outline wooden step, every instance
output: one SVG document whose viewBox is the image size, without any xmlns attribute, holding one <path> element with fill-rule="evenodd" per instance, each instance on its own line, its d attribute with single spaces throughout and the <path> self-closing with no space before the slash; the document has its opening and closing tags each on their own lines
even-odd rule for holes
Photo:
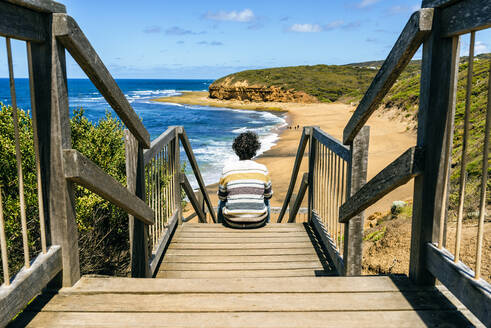
<svg viewBox="0 0 491 328">
<path fill-rule="evenodd" d="M 170 248 L 168 249 L 165 256 L 171 255 L 180 256 L 219 256 L 223 255 L 228 256 L 256 256 L 283 255 L 316 255 L 316 253 L 312 246 L 307 247 L 287 249 L 283 248 L 269 249 L 244 249 L 240 248 L 230 249 L 196 249 Z"/>
<path fill-rule="evenodd" d="M 258 244 L 265 243 L 294 243 L 299 242 L 310 243 L 310 239 L 307 235 L 301 236 L 292 236 L 284 237 L 280 236 L 268 237 L 254 237 L 256 238 L 248 237 L 212 237 L 206 236 L 191 238 L 186 238 L 179 234 L 173 238 L 172 243 L 193 243 L 197 244 L 216 243 L 240 243 L 238 244 L 254 243 Z"/>
<path fill-rule="evenodd" d="M 275 269 L 270 270 L 242 270 L 232 271 L 228 270 L 224 271 L 209 270 L 205 271 L 159 271 L 156 278 L 170 278 L 179 279 L 202 278 L 218 279 L 227 278 L 251 278 L 274 277 L 274 278 L 281 277 L 314 277 L 320 275 L 326 275 L 327 273 L 322 270 L 310 269 L 287 269 L 283 270 Z"/>
<path fill-rule="evenodd" d="M 269 256 L 265 255 L 255 255 L 229 256 L 223 255 L 209 256 L 200 254 L 199 256 L 185 255 L 171 255 L 167 254 L 163 263 L 258 263 L 265 262 L 269 263 L 280 262 L 290 262 L 319 261 L 318 256 L 314 254 L 308 255 L 273 255 Z"/>
<path fill-rule="evenodd" d="M 320 262 L 318 261 L 302 262 L 298 261 L 294 262 L 274 262 L 252 263 L 173 263 L 165 262 L 160 266 L 160 271 L 225 271 L 229 270 L 231 271 L 254 270 L 275 270 L 298 269 L 313 269 L 322 270 L 323 268 Z"/>
<path fill-rule="evenodd" d="M 309 242 L 296 242 L 286 243 L 282 242 L 272 243 L 204 243 L 200 244 L 196 243 L 172 242 L 169 247 L 169 249 L 220 249 L 224 250 L 229 249 L 274 249 L 297 248 L 312 248 L 312 244 Z"/>
</svg>

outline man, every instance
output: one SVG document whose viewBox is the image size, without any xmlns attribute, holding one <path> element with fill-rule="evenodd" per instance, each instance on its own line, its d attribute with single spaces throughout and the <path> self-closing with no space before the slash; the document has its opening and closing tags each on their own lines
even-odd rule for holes
<svg viewBox="0 0 491 328">
<path fill-rule="evenodd" d="M 236 228 L 250 228 L 262 226 L 270 221 L 270 210 L 269 201 L 273 194 L 271 182 L 267 168 L 263 165 L 250 160 L 255 156 L 261 145 L 257 134 L 252 132 L 245 132 L 236 137 L 232 147 L 239 158 L 239 160 L 227 164 L 223 169 L 219 183 L 218 196 L 220 200 L 218 208 L 218 222 Z"/>
</svg>

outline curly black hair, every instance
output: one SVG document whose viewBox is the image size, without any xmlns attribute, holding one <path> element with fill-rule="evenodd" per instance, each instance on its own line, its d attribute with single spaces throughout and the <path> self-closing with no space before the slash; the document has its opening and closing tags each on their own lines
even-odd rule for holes
<svg viewBox="0 0 491 328">
<path fill-rule="evenodd" d="M 254 157 L 261 146 L 258 135 L 256 133 L 249 131 L 242 133 L 236 137 L 233 143 L 232 148 L 238 156 L 240 160 L 248 160 Z"/>
</svg>

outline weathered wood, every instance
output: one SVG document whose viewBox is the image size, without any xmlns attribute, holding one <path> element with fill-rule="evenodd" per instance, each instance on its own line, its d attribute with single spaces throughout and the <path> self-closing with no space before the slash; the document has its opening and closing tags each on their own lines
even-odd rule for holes
<svg viewBox="0 0 491 328">
<path fill-rule="evenodd" d="M 269 224 L 260 228 L 254 229 L 255 232 L 260 231 L 264 231 L 272 229 L 285 231 L 290 230 L 300 230 L 305 231 L 304 224 L 302 223 L 285 224 L 283 223 L 269 223 Z M 183 224 L 182 229 L 203 229 L 206 231 L 217 229 L 223 229 L 229 232 L 244 232 L 248 230 L 231 229 L 224 226 L 220 224 L 212 224 L 204 225 L 196 223 L 188 223 L 184 225 Z"/>
<path fill-rule="evenodd" d="M 319 242 L 328 253 L 335 267 L 338 274 L 343 275 L 345 271 L 345 267 L 343 259 L 339 253 L 337 249 L 336 244 L 332 239 L 327 230 L 324 224 L 321 219 L 317 215 L 313 215 L 311 222 L 311 225 L 318 237 Z"/>
<path fill-rule="evenodd" d="M 62 258 L 60 246 L 51 246 L 46 254 L 39 254 L 32 263 L 29 269 L 23 268 L 19 271 L 11 282 L 9 286 L 4 285 L 0 286 L 0 326 L 3 327 L 25 307 L 33 298 L 39 294 L 42 290 L 62 269 Z"/>
<path fill-rule="evenodd" d="M 204 223 L 206 223 L 206 215 L 202 210 L 201 206 L 196 198 L 194 191 L 191 186 L 184 172 L 180 174 L 181 178 L 180 183 L 182 188 L 183 188 L 193 208 L 197 214 L 199 219 L 199 222 Z"/>
<path fill-rule="evenodd" d="M 444 37 L 450 37 L 470 32 L 472 30 L 482 30 L 491 27 L 491 5 L 488 0 L 467 0 L 458 2 L 441 10 L 441 32 Z"/>
<path fill-rule="evenodd" d="M 287 262 L 314 262 L 319 260 L 317 255 L 312 254 L 310 255 L 249 255 L 235 256 L 231 255 L 227 256 L 225 255 L 209 256 L 202 255 L 198 256 L 165 255 L 165 263 L 206 263 L 210 264 L 223 263 L 264 263 Z"/>
<path fill-rule="evenodd" d="M 20 7 L 6 2 L 0 2 L 0 35 L 6 37 L 23 40 L 39 42 L 48 41 L 49 37 L 48 32 L 48 17 L 42 14 L 33 11 L 29 9 Z"/>
<path fill-rule="evenodd" d="M 460 1 L 463 1 L 461 0 L 423 0 L 422 3 L 422 8 L 439 8 L 448 6 Z"/>
<path fill-rule="evenodd" d="M 304 173 L 300 186 L 299 192 L 297 196 L 294 198 L 295 200 L 289 211 L 289 218 L 288 223 L 292 223 L 295 222 L 296 216 L 305 196 L 306 192 L 308 188 L 308 173 Z"/>
<path fill-rule="evenodd" d="M 415 147 L 412 147 L 390 164 L 374 177 L 346 201 L 339 209 L 339 222 L 346 223 L 353 217 L 363 211 L 393 190 L 409 181 L 414 177 L 422 173 L 424 156 L 423 150 Z"/>
<path fill-rule="evenodd" d="M 279 215 L 276 223 L 281 223 L 282 220 L 286 212 L 287 208 L 290 203 L 292 194 L 295 187 L 296 182 L 301 163 L 304 156 L 305 150 L 310 137 L 312 131 L 312 127 L 304 127 L 297 151 L 297 152 L 293 168 L 289 186 Z"/>
<path fill-rule="evenodd" d="M 350 152 L 349 148 L 344 145 L 338 140 L 321 129 L 316 126 L 313 130 L 313 137 L 320 143 L 327 147 L 331 151 L 341 158 L 346 161 L 350 161 Z"/>
<path fill-rule="evenodd" d="M 273 232 L 259 232 L 247 230 L 244 229 L 243 232 L 238 233 L 225 231 L 221 232 L 216 232 L 212 231 L 208 232 L 189 232 L 185 230 L 179 230 L 179 238 L 194 238 L 213 239 L 230 238 L 228 239 L 237 238 L 239 239 L 244 238 L 251 238 L 255 239 L 272 238 L 278 238 L 301 237 L 307 237 L 305 231 L 306 230 L 301 231 Z"/>
<path fill-rule="evenodd" d="M 350 197 L 354 195 L 366 182 L 367 177 L 368 153 L 370 130 L 368 126 L 364 126 L 358 133 L 350 147 L 351 153 L 351 159 L 348 163 L 348 185 L 347 190 Z M 345 224 L 344 237 L 344 243 L 343 258 L 345 269 L 345 275 L 361 275 L 363 234 L 364 224 L 364 215 L 362 211 Z"/>
<path fill-rule="evenodd" d="M 206 190 L 206 186 L 202 177 L 196 160 L 189 141 L 186 134 L 185 130 L 180 126 L 179 134 L 179 138 L 182 144 L 187 156 L 193 170 L 194 174 L 199 186 L 199 188 L 203 195 L 213 222 L 217 222 L 215 210 L 214 209 L 208 194 Z"/>
<path fill-rule="evenodd" d="M 66 13 L 66 7 L 62 4 L 54 1 L 48 0 L 3 0 L 9 2 L 18 6 L 28 8 L 35 11 L 45 13 Z"/>
<path fill-rule="evenodd" d="M 182 225 L 183 214 L 182 216 L 183 209 L 181 204 L 182 200 L 180 181 L 180 174 L 182 170 L 181 166 L 180 155 L 180 142 L 178 136 L 180 129 L 175 129 L 175 137 L 171 143 L 170 152 L 169 150 L 169 155 L 171 159 L 171 168 L 173 171 L 173 188 L 174 196 L 173 198 L 175 202 L 175 207 L 178 211 L 178 225 Z"/>
<path fill-rule="evenodd" d="M 242 249 L 238 248 L 232 249 L 185 249 L 186 248 L 178 249 L 179 248 L 170 249 L 165 253 L 169 255 L 184 256 L 215 256 L 220 255 L 233 256 L 237 256 L 278 255 L 312 255 L 317 254 L 311 244 L 304 247 L 287 249 L 283 248 L 261 249 L 260 248 L 254 249 Z"/>
<path fill-rule="evenodd" d="M 173 238 L 173 243 L 191 243 L 208 244 L 210 243 L 215 244 L 219 244 L 223 243 L 228 244 L 232 244 L 234 243 L 239 244 L 251 242 L 260 243 L 282 243 L 305 242 L 309 242 L 310 240 L 308 236 L 305 233 L 303 236 L 285 237 L 280 236 L 270 237 L 255 238 L 247 237 L 225 237 L 215 238 L 201 237 L 191 238 L 181 237 L 180 235 Z"/>
<path fill-rule="evenodd" d="M 53 14 L 53 29 L 56 37 L 70 53 L 75 60 L 93 83 L 126 126 L 145 148 L 150 148 L 150 136 L 140 119 L 131 106 L 121 90 L 92 46 L 83 33 L 74 19 L 66 14 Z"/>
<path fill-rule="evenodd" d="M 84 326 L 92 327 L 104 322 L 105 327 L 112 328 L 133 327 L 149 327 L 153 326 L 164 327 L 229 327 L 237 328 L 242 327 L 274 328 L 281 327 L 287 328 L 298 327 L 325 327 L 327 322 L 329 326 L 335 327 L 356 328 L 360 327 L 371 328 L 379 328 L 381 324 L 385 327 L 408 328 L 416 328 L 437 327 L 443 325 L 447 327 L 467 327 L 471 325 L 458 311 L 362 311 L 302 312 L 249 312 L 225 313 L 207 312 L 190 314 L 186 313 L 113 313 L 107 312 L 103 313 L 93 312 L 43 312 L 38 315 L 29 323 L 29 327 L 69 327 Z"/>
<path fill-rule="evenodd" d="M 311 241 L 307 242 L 303 242 L 281 243 L 258 243 L 254 242 L 250 243 L 243 243 L 239 244 L 235 243 L 209 243 L 205 244 L 185 243 L 171 243 L 169 247 L 171 249 L 271 249 L 294 248 L 299 248 L 312 247 Z"/>
<path fill-rule="evenodd" d="M 168 145 L 176 136 L 176 131 L 177 127 L 173 126 L 171 127 L 170 127 L 163 133 L 157 138 L 151 142 L 150 147 L 150 148 L 145 150 L 144 153 L 144 162 L 146 166 L 150 161 L 152 159 L 157 155 L 157 153 L 161 151 L 165 145 Z"/>
<path fill-rule="evenodd" d="M 433 19 L 433 9 L 428 8 L 421 9 L 412 15 L 388 56 L 384 62 L 345 128 L 343 134 L 343 143 L 347 145 L 351 143 L 359 131 L 379 105 L 396 80 L 412 58 L 414 54 L 431 31 Z"/>
<path fill-rule="evenodd" d="M 487 327 L 491 327 L 491 285 L 483 279 L 473 280 L 474 272 L 461 262 L 455 263 L 453 260 L 454 256 L 450 252 L 445 249 L 439 249 L 429 242 L 426 247 L 427 257 L 427 266 L 429 271 L 444 285 Z"/>
<path fill-rule="evenodd" d="M 171 241 L 171 237 L 175 230 L 177 226 L 178 218 L 178 212 L 177 209 L 169 220 L 169 224 L 164 233 L 162 237 L 158 242 L 157 248 L 155 252 L 152 256 L 149 263 L 151 276 L 154 276 L 156 273 L 159 265 L 165 253 L 164 252 L 168 246 Z"/>
<path fill-rule="evenodd" d="M 422 291 L 434 289 L 413 285 L 405 276 L 368 276 L 348 277 L 332 276 L 327 279 L 311 278 L 273 278 L 243 279 L 235 278 L 224 280 L 217 285 L 215 279 L 151 279 L 135 279 L 118 277 L 106 278 L 100 278 L 84 276 L 73 287 L 60 290 L 59 294 L 102 294 L 153 293 L 157 294 L 172 293 L 290 293 L 345 293 Z"/>
<path fill-rule="evenodd" d="M 136 192 L 137 159 L 138 147 L 138 142 L 129 130 L 125 129 L 124 132 L 125 154 L 125 161 L 126 177 L 127 187 L 130 193 L 135 194 Z M 133 245 L 134 216 L 130 214 L 128 215 L 129 221 L 128 220 L 129 239 L 129 245 Z M 130 247 L 130 259 L 132 259 L 132 247 Z"/>
<path fill-rule="evenodd" d="M 313 277 L 319 275 L 323 275 L 323 271 L 312 269 L 298 269 L 276 270 L 248 270 L 232 271 L 228 270 L 222 271 L 159 271 L 156 278 L 173 279 L 183 279 L 206 278 L 216 279 L 227 278 L 247 278 L 286 277 Z"/>
<path fill-rule="evenodd" d="M 315 193 L 317 189 L 315 183 L 317 183 L 317 173 L 315 169 L 316 167 L 316 159 L 317 153 L 316 149 L 317 147 L 316 140 L 313 136 L 313 132 L 309 136 L 309 149 L 308 160 L 309 158 L 308 167 L 308 221 L 309 223 L 312 219 L 316 203 L 317 196 Z"/>
<path fill-rule="evenodd" d="M 158 270 L 162 271 L 236 271 L 251 270 L 249 271 L 258 270 L 284 270 L 307 269 L 323 270 L 322 264 L 318 261 L 281 262 L 276 262 L 256 263 L 252 262 L 246 263 L 241 262 L 231 263 L 170 263 L 165 261 Z"/>
<path fill-rule="evenodd" d="M 48 245 L 57 245 L 61 246 L 63 268 L 62 281 L 57 280 L 56 284 L 61 284 L 65 287 L 72 286 L 80 277 L 78 241 L 78 229 L 75 217 L 75 206 L 72 183 L 65 179 L 64 171 L 63 148 L 71 148 L 71 133 L 68 100 L 65 50 L 52 35 L 51 27 L 48 25 L 49 41 L 42 43 L 32 43 L 29 48 L 32 61 L 31 76 L 34 94 L 32 98 L 36 108 L 36 123 L 38 130 L 40 161 L 44 206 L 47 232 L 49 231 Z"/>
<path fill-rule="evenodd" d="M 154 212 L 146 203 L 122 186 L 121 184 L 76 150 L 72 149 L 64 149 L 64 165 L 65 177 L 69 180 L 77 183 L 92 191 L 107 200 L 123 209 L 128 213 L 134 216 L 146 224 L 154 224 Z"/>
<path fill-rule="evenodd" d="M 429 39 L 424 43 L 419 110 L 418 115 L 418 134 L 416 146 L 425 149 L 424 174 L 417 176 L 414 180 L 413 215 L 411 233 L 411 249 L 409 275 L 416 283 L 433 285 L 435 280 L 432 274 L 426 268 L 426 243 L 435 241 L 438 237 L 440 214 L 438 210 L 441 204 L 438 198 L 446 179 L 442 173 L 443 165 L 445 131 L 452 107 L 451 103 L 455 98 L 451 96 L 453 82 L 451 78 L 457 64 L 455 53 L 458 44 L 450 38 L 441 38 L 441 15 L 435 14 L 433 30 Z"/>
</svg>

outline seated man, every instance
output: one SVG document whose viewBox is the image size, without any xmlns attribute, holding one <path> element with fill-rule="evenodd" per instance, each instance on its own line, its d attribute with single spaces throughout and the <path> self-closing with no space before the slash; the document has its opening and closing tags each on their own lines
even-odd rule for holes
<svg viewBox="0 0 491 328">
<path fill-rule="evenodd" d="M 262 226 L 270 221 L 270 212 L 269 201 L 272 196 L 272 186 L 268 171 L 266 167 L 251 160 L 255 156 L 261 145 L 258 139 L 258 134 L 251 132 L 245 132 L 236 137 L 232 147 L 239 158 L 239 161 L 235 161 L 227 164 L 223 169 L 219 183 L 218 196 L 220 200 L 218 208 L 218 222 L 232 227 L 241 228 L 250 228 Z"/>
</svg>

